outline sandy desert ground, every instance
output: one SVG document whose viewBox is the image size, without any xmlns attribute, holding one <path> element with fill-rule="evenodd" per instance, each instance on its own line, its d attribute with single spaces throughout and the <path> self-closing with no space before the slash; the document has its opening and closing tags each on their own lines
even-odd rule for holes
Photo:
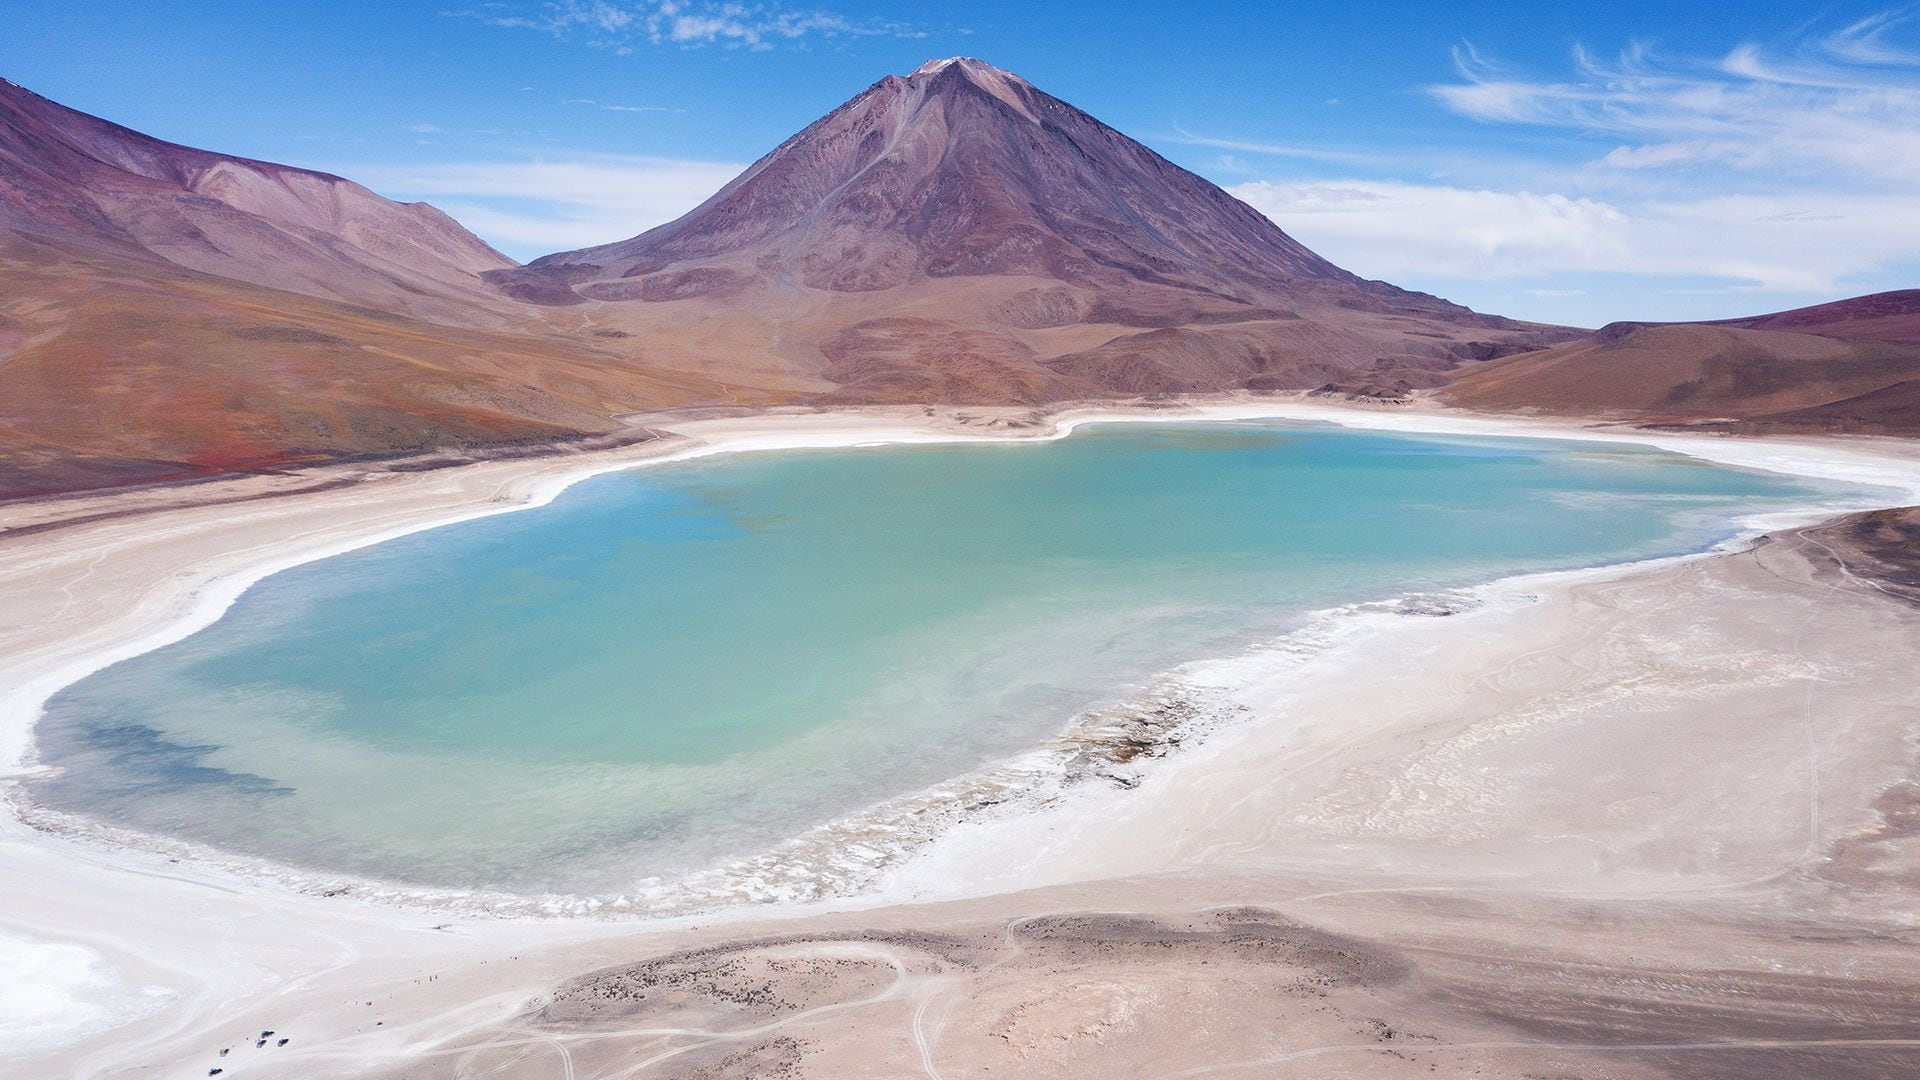
<svg viewBox="0 0 1920 1080">
<path fill-rule="evenodd" d="M 659 921 L 482 916 L 379 897 L 299 893 L 233 865 L 42 832 L 10 816 L 0 828 L 0 960 L 18 976 L 0 998 L 42 1024 L 6 1033 L 41 1050 L 0 1059 L 0 1076 L 511 1077 L 788 1076 L 1900 1076 L 1920 1072 L 1920 733 L 1912 675 L 1920 666 L 1920 525 L 1884 514 L 1820 525 L 1784 521 L 1748 549 L 1712 557 L 1502 582 L 1453 615 L 1385 612 L 1359 620 L 1305 667 L 1225 666 L 1211 692 L 1231 698 L 1247 720 L 1055 811 L 964 824 L 862 901 Z M 31 770 L 27 725 L 44 694 L 83 671 L 203 625 L 263 572 L 375 537 L 549 497 L 569 477 L 659 454 L 737 447 L 1051 433 L 1059 418 L 878 412 L 674 422 L 654 442 L 561 458 L 495 462 L 427 472 L 365 469 L 188 489 L 170 509 L 115 495 L 1 511 L 0 556 L 0 777 Z M 1705 457 L 1888 484 L 1920 500 L 1920 456 L 1899 442 L 1661 438 Z M 1283 402 L 1238 402 L 1158 416 L 1296 415 L 1412 429 L 1567 435 L 1566 426 Z M 304 484 L 320 490 L 251 500 L 263 487 Z"/>
</svg>

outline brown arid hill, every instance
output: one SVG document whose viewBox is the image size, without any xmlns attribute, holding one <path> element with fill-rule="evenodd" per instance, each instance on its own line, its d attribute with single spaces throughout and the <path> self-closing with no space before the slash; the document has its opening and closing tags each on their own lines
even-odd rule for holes
<svg viewBox="0 0 1920 1080">
<path fill-rule="evenodd" d="M 539 309 L 505 299 L 480 275 L 514 264 L 430 205 L 395 203 L 341 177 L 176 146 L 55 104 L 0 80 L 0 498 L 274 467 L 296 462 L 556 440 L 615 430 L 618 414 L 698 402 L 783 399 L 652 361 L 645 348 L 606 349 L 608 340 L 555 324 Z"/>
<path fill-rule="evenodd" d="M 617 431 L 617 414 L 725 399 L 741 392 L 697 375 L 666 371 L 565 338 L 454 327 L 212 277 L 164 264 L 66 253 L 0 230 L 0 498 L 267 469 L 292 464 L 460 447 L 489 448 Z"/>
<path fill-rule="evenodd" d="M 995 403 L 1248 389 L 1305 389 L 1356 378 L 1403 387 L 1434 385 L 1456 363 L 1560 339 L 1551 329 L 1480 315 L 1437 298 L 1358 278 L 1304 248 L 1252 208 L 1018 76 L 973 59 L 954 58 L 882 80 L 780 145 L 690 214 L 629 240 L 550 256 L 488 276 L 509 293 L 534 303 L 575 309 L 596 325 L 652 336 L 723 324 L 734 328 L 747 366 L 802 380 L 825 401 Z"/>
<path fill-rule="evenodd" d="M 396 203 L 341 177 L 175 145 L 63 106 L 0 79 L 0 228 L 72 250 L 161 261 L 189 270 L 317 297 L 361 304 L 389 312 L 469 324 L 507 325 L 480 274 L 516 265 L 440 211 L 423 203 Z"/>
<path fill-rule="evenodd" d="M 1307 250 L 1245 204 L 1011 73 L 958 58 L 885 79 L 796 135 L 684 218 L 630 240 L 516 265 L 430 205 L 396 203 L 338 176 L 183 147 L 83 114 L 0 80 L 0 498 L 354 457 L 545 442 L 618 430 L 621 415 L 691 404 L 902 402 L 993 404 L 1328 386 L 1392 395 L 1441 383 L 1454 366 L 1566 339 L 1573 332 L 1500 319 L 1348 273 Z"/>
<path fill-rule="evenodd" d="M 1690 324 L 1614 323 L 1580 340 L 1467 368 L 1435 396 L 1445 403 L 1478 410 L 1611 417 L 1645 424 L 1750 433 L 1809 432 L 1920 435 L 1920 290 L 1902 290 L 1749 318 Z"/>
</svg>

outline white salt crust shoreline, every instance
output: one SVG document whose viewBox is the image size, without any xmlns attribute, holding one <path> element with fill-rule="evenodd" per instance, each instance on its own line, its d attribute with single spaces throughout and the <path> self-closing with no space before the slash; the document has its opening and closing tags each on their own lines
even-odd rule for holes
<svg viewBox="0 0 1920 1080">
<path fill-rule="evenodd" d="M 998 434 L 922 429 L 887 424 L 790 433 L 746 432 L 635 460 L 599 462 L 540 480 L 510 501 L 464 509 L 399 527 L 270 556 L 192 587 L 179 611 L 136 637 L 72 659 L 0 697 L 0 780 L 31 773 L 31 728 L 49 697 L 104 668 L 179 641 L 217 622 L 249 588 L 278 572 L 448 525 L 547 506 L 572 486 L 605 474 L 731 453 L 982 442 L 1048 442 L 1066 438 L 1081 425 L 1117 422 L 1191 422 L 1251 420 L 1321 421 L 1352 428 L 1422 434 L 1535 438 L 1649 446 L 1706 461 L 1793 476 L 1889 488 L 1902 494 L 1888 506 L 1920 501 L 1920 462 L 1808 439 L 1754 439 L 1606 430 L 1520 419 L 1348 408 L 1304 402 L 1253 402 L 1132 410 L 1074 410 L 1056 415 L 1045 433 Z M 1750 534 L 1810 522 L 1848 508 L 1821 506 L 1741 522 Z M 716 422 L 691 421 L 688 430 Z M 869 419 L 854 413 L 844 418 L 863 422 Z M 1575 573 L 1611 571 L 1613 566 Z"/>
<path fill-rule="evenodd" d="M 521 894 L 413 885 L 311 870 L 178 838 L 133 830 L 35 804 L 15 788 L 6 799 L 18 820 L 59 839 L 183 860 L 257 886 L 487 918 L 711 916 L 734 905 L 869 906 L 972 895 L 967 889 L 938 888 L 927 875 L 899 872 L 956 825 L 990 816 L 998 833 L 1017 834 L 1024 813 L 1071 814 L 1086 792 L 1063 790 L 1088 778 L 1067 771 L 1085 713 L 1047 743 L 1018 756 L 823 823 L 756 857 L 630 895 Z M 1353 428 L 1423 434 L 1570 439 L 1655 446 L 1721 464 L 1820 479 L 1836 479 L 1826 462 L 1810 464 L 1788 455 L 1749 453 L 1754 444 L 1721 439 L 1737 451 L 1724 457 L 1700 450 L 1701 438 L 1622 435 L 1517 421 L 1341 409 L 1310 403 L 1259 402 L 1138 411 L 1077 410 L 1059 414 L 1045 431 L 1001 434 L 881 427 L 780 434 L 750 431 L 625 462 L 601 462 L 541 480 L 516 501 L 498 503 L 261 560 L 196 588 L 182 616 L 116 648 L 82 656 L 0 700 L 0 737 L 19 730 L 25 743 L 0 778 L 29 778 L 44 772 L 32 758 L 31 728 L 50 697 L 112 664 L 173 644 L 216 623 L 253 585 L 285 570 L 447 525 L 547 506 L 575 484 L 606 474 L 732 453 L 983 442 L 1036 444 L 1062 440 L 1087 423 L 1136 422 L 1318 421 Z M 1109 714 L 1142 703 L 1191 702 L 1201 686 L 1219 692 L 1228 671 L 1247 679 L 1260 660 L 1296 667 L 1336 643 L 1367 635 L 1347 621 L 1369 613 L 1373 634 L 1390 633 L 1398 617 L 1377 611 L 1404 597 L 1310 612 L 1302 629 L 1234 656 L 1194 660 L 1162 675 L 1140 696 L 1089 711 Z M 1760 535 L 1871 506 L 1823 504 L 1736 519 L 1738 534 L 1706 551 L 1659 559 L 1512 576 L 1455 591 L 1475 605 L 1584 581 L 1607 579 L 1744 548 Z M 1174 744 L 1194 744 L 1230 722 L 1203 709 L 1173 737 Z M 1920 502 L 1919 463 L 1910 478 L 1891 466 L 1885 478 L 1901 485 L 1899 502 Z M 1002 883 L 1005 889 L 1060 883 L 1056 874 Z M 1124 770 L 1129 788 L 1142 778 L 1137 770 Z"/>
<path fill-rule="evenodd" d="M 1058 439 L 1082 424 L 1113 421 L 1310 420 L 1381 430 L 1468 436 L 1511 436 L 1648 445 L 1727 465 L 1890 488 L 1887 505 L 1920 501 L 1920 464 L 1902 444 L 1873 440 L 1755 440 L 1596 430 L 1558 423 L 1352 408 L 1310 402 L 1240 401 L 1147 410 L 1085 409 L 1062 413 L 1040 432 L 980 434 L 903 416 L 826 414 L 669 423 L 662 429 L 703 441 L 662 452 L 643 448 L 604 455 L 557 473 L 552 462 L 517 462 L 494 494 L 393 527 L 262 552 L 203 579 L 180 581 L 156 612 L 150 597 L 138 625 L 120 626 L 114 639 L 35 658 L 30 671 L 8 670 L 15 657 L 0 655 L 0 670 L 13 686 L 0 702 L 0 780 L 31 773 L 31 725 L 48 696 L 104 666 L 178 640 L 216 621 L 249 586 L 277 571 L 445 524 L 545 505 L 574 483 L 613 471 L 722 453 L 918 443 Z M 355 889 L 355 894 L 404 901 L 397 906 L 287 893 L 282 875 L 239 872 L 230 860 L 174 862 L 183 853 L 71 844 L 12 817 L 0 824 L 0 880 L 26 881 L 46 866 L 59 864 L 66 878 L 52 892 L 86 891 L 137 905 L 163 866 L 169 890 L 216 890 L 223 910 L 248 903 L 303 920 L 416 931 L 420 907 L 446 901 L 433 890 Z M 1115 788 L 1057 802 L 1048 814 L 1001 814 L 971 823 L 882 874 L 857 895 L 731 910 L 718 916 L 727 920 L 989 894 L 1065 880 L 1096 869 L 1034 858 L 1014 866 L 986 855 L 1025 842 L 1035 851 L 1059 850 L 1034 831 L 1072 834 L 1071 813 L 1094 814 L 1126 793 Z M 35 906 L 31 895 L 0 926 L 58 945 L 87 948 L 90 940 L 127 964 L 116 964 L 126 985 L 153 986 L 157 997 L 173 991 L 167 980 L 139 970 L 140 949 L 87 917 L 94 905 L 76 904 L 66 911 Z M 592 911 L 496 907 L 488 938 L 531 948 L 540 939 L 575 939 L 637 929 L 631 921 L 547 920 L 546 915 Z M 1476 623 L 1540 593 L 1580 581 L 1626 576 L 1653 568 L 1643 563 L 1509 578 L 1468 591 L 1486 603 Z M 1255 650 L 1243 656 L 1189 665 L 1176 673 L 1179 681 L 1225 697 L 1273 664 L 1276 650 Z M 1379 648 L 1404 615 L 1348 619 L 1322 648 L 1286 663 L 1329 663 L 1333 653 Z M 1848 507 L 1822 506 L 1740 522 L 1742 536 L 1721 549 L 1743 546 L 1761 532 L 1809 523 Z M 265 977 L 272 984 L 292 970 L 311 980 L 311 954 Z M 206 935 L 206 925 L 174 925 L 182 946 Z M 1181 756 L 1183 768 L 1201 768 L 1215 745 Z M 664 926 L 687 923 L 683 917 L 647 923 Z M 0 1045 L 0 1072 L 11 1064 Z M 286 498 L 326 500 L 325 493 Z"/>
</svg>

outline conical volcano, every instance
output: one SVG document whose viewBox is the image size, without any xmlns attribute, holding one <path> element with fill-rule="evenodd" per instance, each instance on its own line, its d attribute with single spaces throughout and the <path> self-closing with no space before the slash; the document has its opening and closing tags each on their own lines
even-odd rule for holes
<svg viewBox="0 0 1920 1080">
<path fill-rule="evenodd" d="M 1229 194 L 1019 77 L 977 60 L 956 57 L 883 79 L 783 143 L 682 219 L 630 239 L 516 265 L 433 207 L 394 202 L 340 176 L 170 143 L 60 105 L 0 79 L 0 428 L 0 497 L 330 460 L 622 432 L 627 414 L 686 404 L 938 403 L 992 405 L 1243 390 L 1336 389 L 1390 395 L 1441 382 L 1459 364 L 1564 340 L 1570 332 L 1506 321 L 1350 274 L 1315 254 Z"/>
<path fill-rule="evenodd" d="M 1315 386 L 1362 370 L 1403 380 L 1466 356 L 1505 351 L 1538 329 L 1482 316 L 1435 298 L 1360 279 L 1312 252 L 1230 194 L 1020 77 L 973 58 L 932 61 L 907 76 L 888 76 L 780 145 L 703 204 L 676 221 L 624 241 L 553 255 L 492 277 L 513 295 L 549 304 L 598 304 L 594 317 L 627 330 L 733 326 L 727 336 L 740 352 L 835 398 L 867 400 L 1019 400 L 1095 394 Z"/>
</svg>

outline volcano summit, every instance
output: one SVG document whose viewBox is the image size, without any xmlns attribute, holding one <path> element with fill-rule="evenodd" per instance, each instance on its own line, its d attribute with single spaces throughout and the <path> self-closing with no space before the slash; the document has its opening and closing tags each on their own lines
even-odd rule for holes
<svg viewBox="0 0 1920 1080">
<path fill-rule="evenodd" d="M 626 241 L 546 256 L 524 268 L 487 275 L 511 295 L 546 305 L 604 304 L 596 315 L 629 330 L 670 324 L 686 334 L 716 321 L 745 322 L 740 345 L 777 371 L 837 400 L 987 402 L 1121 394 L 1308 388 L 1361 371 L 1406 386 L 1431 384 L 1461 357 L 1510 352 L 1541 339 L 1542 328 L 1484 316 L 1429 296 L 1358 278 L 1308 250 L 1246 204 L 1011 72 L 965 57 L 930 62 L 906 77 L 888 76 L 780 145 L 690 214 Z"/>
</svg>

